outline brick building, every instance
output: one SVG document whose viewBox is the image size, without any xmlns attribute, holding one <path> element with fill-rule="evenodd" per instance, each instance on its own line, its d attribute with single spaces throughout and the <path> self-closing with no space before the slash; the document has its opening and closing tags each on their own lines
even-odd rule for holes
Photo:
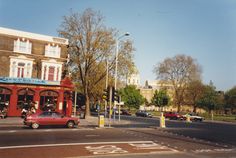
<svg viewBox="0 0 236 158">
<path fill-rule="evenodd" d="M 21 108 L 20 104 L 28 102 L 34 102 L 37 111 L 42 111 L 46 104 L 53 104 L 56 110 L 67 115 L 71 115 L 72 103 L 71 96 L 73 89 L 73 85 L 68 77 L 62 78 L 68 54 L 67 51 L 68 40 L 63 38 L 49 36 L 21 31 L 0 27 L 0 104 L 4 104 L 7 105 L 8 112 L 8 116 L 20 116 L 21 112 Z"/>
</svg>

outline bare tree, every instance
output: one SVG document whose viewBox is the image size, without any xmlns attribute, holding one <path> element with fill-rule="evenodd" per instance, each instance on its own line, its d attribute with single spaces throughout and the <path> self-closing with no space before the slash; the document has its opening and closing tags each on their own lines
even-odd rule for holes
<svg viewBox="0 0 236 158">
<path fill-rule="evenodd" d="M 156 74 L 158 79 L 169 82 L 173 87 L 174 93 L 174 97 L 173 101 L 176 106 L 177 106 L 178 110 L 178 113 L 181 109 L 181 107 L 184 103 L 184 93 L 187 87 L 188 83 L 189 83 L 194 80 L 200 79 L 201 69 L 197 62 L 192 57 L 184 55 L 177 55 L 172 58 L 167 58 L 162 62 L 156 65 L 154 69 L 154 71 Z"/>
<path fill-rule="evenodd" d="M 79 83 L 78 87 L 85 96 L 86 116 L 90 116 L 90 100 L 93 95 L 96 88 L 105 79 L 106 73 L 106 61 L 109 60 L 109 71 L 112 75 L 114 72 L 115 54 L 115 39 L 118 32 L 114 29 L 105 27 L 103 23 L 105 18 L 98 12 L 94 11 L 91 9 L 86 9 L 82 14 L 78 13 L 71 12 L 71 14 L 63 18 L 63 21 L 59 30 L 60 35 L 68 39 L 69 39 L 69 46 L 68 50 L 70 55 L 70 61 L 69 63 L 74 81 Z M 128 45 L 119 51 L 124 53 L 119 54 L 120 59 L 125 59 L 128 63 L 132 63 L 133 59 L 132 52 L 133 51 L 132 46 L 132 42 L 128 41 L 129 42 L 124 42 L 124 45 Z M 119 68 L 125 65 L 119 64 Z M 131 48 L 131 49 L 124 49 L 126 48 Z"/>
</svg>

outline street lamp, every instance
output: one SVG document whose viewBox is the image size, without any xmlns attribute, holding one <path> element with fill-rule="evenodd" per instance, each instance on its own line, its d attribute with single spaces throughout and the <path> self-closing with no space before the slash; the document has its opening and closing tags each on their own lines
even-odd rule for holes
<svg viewBox="0 0 236 158">
<path fill-rule="evenodd" d="M 119 46 L 119 40 L 124 37 L 127 36 L 131 35 L 128 33 L 130 32 L 127 32 L 121 36 L 117 38 L 116 43 L 116 54 L 115 69 L 115 91 L 117 88 L 117 72 L 118 60 Z"/>
<path fill-rule="evenodd" d="M 128 33 L 130 32 L 126 32 L 126 33 L 117 38 L 116 43 L 116 54 L 115 69 L 115 81 L 114 85 L 115 83 L 114 89 L 117 90 L 117 74 L 118 60 L 119 46 L 119 40 L 124 37 L 127 36 L 131 35 Z M 119 122 L 120 120 L 120 106 L 119 104 L 118 114 L 119 112 L 118 116 L 119 114 Z M 115 100 L 114 105 L 116 108 L 116 102 Z M 115 117 L 115 110 L 114 112 L 114 119 Z"/>
</svg>

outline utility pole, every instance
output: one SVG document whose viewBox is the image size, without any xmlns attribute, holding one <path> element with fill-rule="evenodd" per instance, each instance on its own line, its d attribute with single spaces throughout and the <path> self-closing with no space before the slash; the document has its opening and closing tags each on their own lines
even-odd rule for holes
<svg viewBox="0 0 236 158">
<path fill-rule="evenodd" d="M 112 99 L 112 88 L 110 85 L 109 90 L 109 127 L 111 127 L 111 117 L 112 111 L 111 113 Z"/>
<path fill-rule="evenodd" d="M 76 108 L 77 104 L 76 106 L 77 102 L 77 91 L 75 91 L 75 93 L 74 100 L 75 98 L 74 103 L 74 116 L 76 116 Z"/>
<path fill-rule="evenodd" d="M 109 80 L 108 76 L 109 78 L 108 73 L 108 60 L 106 60 L 106 83 L 105 87 L 106 85 L 105 89 L 109 88 L 108 87 L 108 78 Z M 106 99 L 105 102 L 105 118 L 106 120 L 107 110 L 107 105 L 108 103 Z M 109 95 L 109 97 L 110 97 L 110 96 Z"/>
</svg>

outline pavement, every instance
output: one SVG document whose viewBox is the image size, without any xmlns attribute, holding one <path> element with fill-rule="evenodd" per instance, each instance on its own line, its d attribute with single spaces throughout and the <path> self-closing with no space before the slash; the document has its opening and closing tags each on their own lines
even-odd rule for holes
<svg viewBox="0 0 236 158">
<path fill-rule="evenodd" d="M 20 117 L 8 117 L 4 119 L 0 119 L 0 127 L 3 126 L 7 126 L 9 125 L 14 126 L 12 125 L 16 126 L 20 126 L 23 125 L 23 119 Z M 91 127 L 95 128 L 98 127 L 99 119 L 99 118 L 94 116 L 90 116 L 85 119 L 80 119 L 80 122 L 79 127 L 86 127 L 91 128 Z M 117 118 L 114 122 L 113 120 L 113 118 L 110 122 L 111 125 L 119 125 L 130 124 L 131 122 L 132 121 L 122 120 L 118 121 L 118 119 Z M 104 121 L 105 127 L 108 127 L 109 120 L 108 118 L 104 118 Z"/>
</svg>

